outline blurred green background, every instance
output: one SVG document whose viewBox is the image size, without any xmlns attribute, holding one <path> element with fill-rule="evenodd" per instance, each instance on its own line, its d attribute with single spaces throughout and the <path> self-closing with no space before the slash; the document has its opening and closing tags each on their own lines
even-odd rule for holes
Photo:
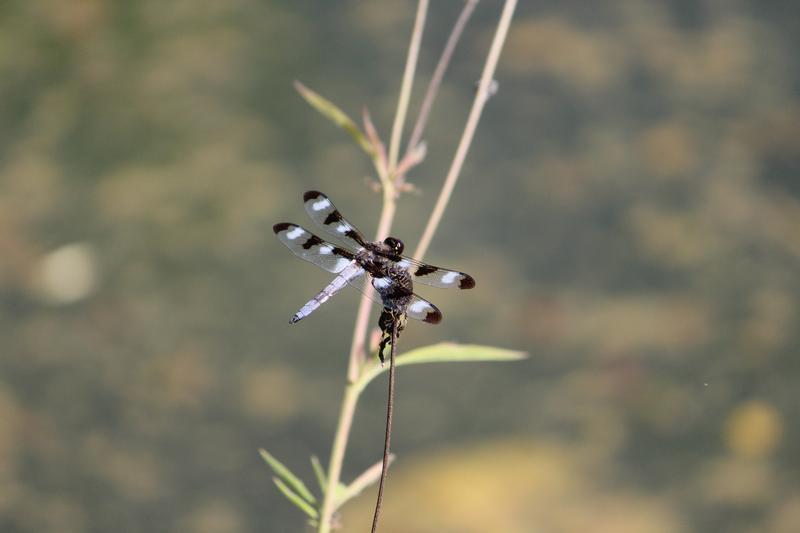
<svg viewBox="0 0 800 533">
<path fill-rule="evenodd" d="M 389 480 L 382 532 L 800 532 L 799 362 L 800 267 L 800 8 L 797 3 L 752 1 L 584 2 L 524 1 L 519 8 L 497 74 L 501 91 L 489 103 L 457 189 L 427 259 L 473 273 L 478 287 L 462 294 L 422 289 L 446 314 L 441 326 L 410 326 L 401 348 L 451 340 L 527 350 L 531 359 L 517 363 L 405 367 L 399 372 L 394 447 L 399 456 Z M 387 139 L 416 4 L 406 2 L 8 0 L 0 10 L 0 532 L 278 532 L 303 530 L 303 516 L 277 492 L 256 450 L 263 445 L 311 483 L 310 454 L 327 459 L 342 390 L 357 293 L 342 294 L 306 321 L 289 328 L 287 319 L 331 277 L 293 257 L 272 235 L 271 224 L 284 220 L 307 224 L 300 193 L 310 188 L 325 191 L 368 235 L 374 232 L 380 199 L 364 185 L 372 166 L 351 141 L 298 98 L 290 83 L 298 78 L 357 117 L 365 104 Z M 427 160 L 408 177 L 423 193 L 402 198 L 394 233 L 414 247 L 460 135 L 502 3 L 484 0 L 467 29 L 431 118 Z M 345 466 L 345 480 L 379 459 L 382 448 L 385 382 L 371 386 L 357 414 Z M 421 53 L 418 90 L 428 79 L 462 2 L 433 1 Z M 344 511 L 348 531 L 367 530 L 374 501 L 371 491 Z"/>
</svg>

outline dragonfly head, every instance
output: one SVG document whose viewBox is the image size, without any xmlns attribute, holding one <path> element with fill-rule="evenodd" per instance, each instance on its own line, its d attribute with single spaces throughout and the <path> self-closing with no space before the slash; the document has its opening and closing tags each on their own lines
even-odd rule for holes
<svg viewBox="0 0 800 533">
<path fill-rule="evenodd" d="M 387 237 L 383 242 L 389 249 L 390 252 L 394 255 L 398 255 L 398 256 L 402 254 L 404 249 L 404 245 L 402 241 L 393 237 Z"/>
</svg>

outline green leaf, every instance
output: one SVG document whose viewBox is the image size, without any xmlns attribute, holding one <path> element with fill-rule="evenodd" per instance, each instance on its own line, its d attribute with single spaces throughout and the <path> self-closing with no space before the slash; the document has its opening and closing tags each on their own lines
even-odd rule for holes
<svg viewBox="0 0 800 533">
<path fill-rule="evenodd" d="M 311 456 L 311 463 L 319 485 L 322 493 L 324 496 L 327 485 L 327 478 L 319 458 L 315 456 Z"/>
<path fill-rule="evenodd" d="M 293 503 L 304 512 L 312 519 L 317 519 L 319 515 L 317 510 L 299 495 L 293 491 L 280 479 L 276 477 L 273 477 L 273 481 L 286 498 Z"/>
<path fill-rule="evenodd" d="M 426 363 L 459 362 L 504 361 L 511 361 L 525 359 L 528 353 L 488 346 L 450 343 L 440 343 L 406 352 L 396 358 L 396 365 L 401 366 Z M 388 365 L 382 367 L 378 362 L 366 369 L 355 385 L 361 391 L 370 381 L 388 369 Z"/>
<path fill-rule="evenodd" d="M 416 349 L 405 353 L 396 358 L 396 362 L 398 366 L 414 364 L 440 362 L 468 362 L 491 361 L 507 361 L 520 360 L 528 357 L 525 352 L 480 345 L 468 345 L 445 342 Z"/>
<path fill-rule="evenodd" d="M 259 453 L 272 469 L 277 476 L 291 486 L 294 492 L 302 497 L 307 502 L 314 505 L 317 501 L 313 495 L 299 478 L 293 474 L 290 470 L 276 459 L 264 449 L 260 449 Z"/>
<path fill-rule="evenodd" d="M 346 131 L 360 146 L 371 157 L 375 158 L 375 148 L 358 127 L 355 122 L 351 119 L 338 107 L 330 101 L 308 88 L 298 81 L 294 81 L 294 87 L 309 104 L 335 124 Z"/>
</svg>

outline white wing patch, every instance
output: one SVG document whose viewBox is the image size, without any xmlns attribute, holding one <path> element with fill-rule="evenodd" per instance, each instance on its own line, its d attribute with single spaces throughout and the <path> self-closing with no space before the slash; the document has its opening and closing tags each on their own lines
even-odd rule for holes
<svg viewBox="0 0 800 533">
<path fill-rule="evenodd" d="M 293 240 L 299 237 L 305 233 L 305 232 L 302 228 L 298 226 L 291 230 L 286 233 L 286 238 L 290 240 Z"/>
<path fill-rule="evenodd" d="M 345 258 L 339 258 L 335 266 L 335 272 L 337 273 L 343 271 L 348 265 L 352 263 L 352 260 Z"/>
<path fill-rule="evenodd" d="M 331 206 L 331 202 L 328 198 L 324 198 L 324 199 L 317 202 L 312 203 L 312 209 L 315 211 L 319 211 L 327 208 Z"/>
<path fill-rule="evenodd" d="M 323 245 L 318 248 L 318 253 L 321 255 L 328 255 L 332 254 L 333 250 L 333 247 L 329 245 Z"/>
<path fill-rule="evenodd" d="M 383 289 L 388 287 L 392 283 L 390 278 L 382 277 L 374 277 L 372 285 L 377 289 Z"/>
<path fill-rule="evenodd" d="M 426 301 L 418 300 L 409 306 L 410 310 L 415 313 L 421 313 L 427 309 L 431 308 L 430 304 Z"/>
<path fill-rule="evenodd" d="M 353 228 L 346 224 L 340 224 L 336 227 L 336 231 L 339 233 L 344 234 Z"/>
<path fill-rule="evenodd" d="M 458 272 L 450 271 L 452 272 L 448 272 L 442 276 L 441 281 L 446 284 L 451 284 L 458 278 L 459 274 Z"/>
</svg>

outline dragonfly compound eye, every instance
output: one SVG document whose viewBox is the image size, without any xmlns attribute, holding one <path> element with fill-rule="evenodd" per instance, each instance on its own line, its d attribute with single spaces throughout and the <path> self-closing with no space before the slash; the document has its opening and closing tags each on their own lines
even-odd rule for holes
<svg viewBox="0 0 800 533">
<path fill-rule="evenodd" d="M 384 242 L 394 253 L 398 255 L 402 254 L 404 249 L 404 245 L 402 241 L 393 237 L 387 237 Z"/>
</svg>

